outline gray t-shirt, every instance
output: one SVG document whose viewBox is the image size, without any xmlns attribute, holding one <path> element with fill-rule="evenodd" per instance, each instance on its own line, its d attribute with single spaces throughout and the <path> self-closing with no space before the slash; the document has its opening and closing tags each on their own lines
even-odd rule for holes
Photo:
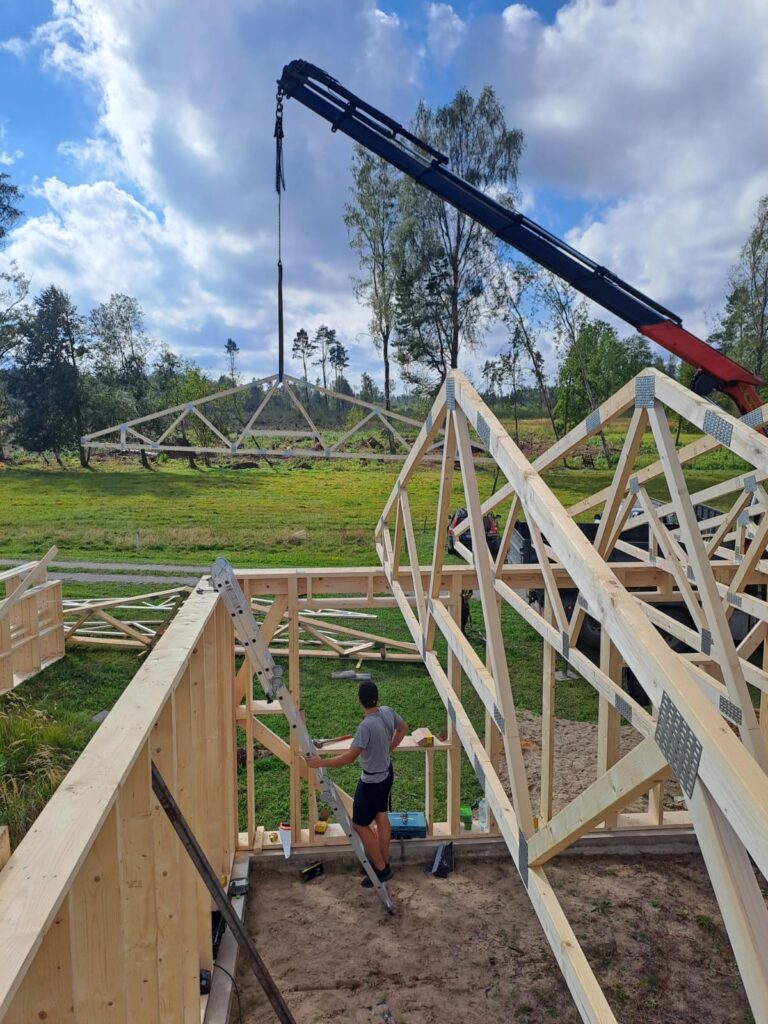
<svg viewBox="0 0 768 1024">
<path fill-rule="evenodd" d="M 403 719 L 392 709 L 386 706 L 380 706 L 375 713 L 366 715 L 358 727 L 351 744 L 362 749 L 360 759 L 362 770 L 362 781 L 370 783 L 383 782 L 387 777 L 390 765 L 390 747 L 396 728 L 403 724 Z"/>
</svg>

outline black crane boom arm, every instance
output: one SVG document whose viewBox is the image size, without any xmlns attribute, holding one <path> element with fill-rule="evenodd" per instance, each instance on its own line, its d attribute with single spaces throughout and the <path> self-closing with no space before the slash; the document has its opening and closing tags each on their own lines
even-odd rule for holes
<svg viewBox="0 0 768 1024">
<path fill-rule="evenodd" d="M 417 183 L 491 231 L 497 237 L 514 248 L 697 369 L 713 386 L 731 396 L 743 414 L 761 405 L 756 389 L 762 380 L 682 327 L 681 318 L 519 212 L 511 210 L 454 174 L 447 166 L 449 159 L 395 121 L 355 95 L 320 68 L 297 59 L 286 66 L 278 83 L 279 94 L 295 99 L 329 122 L 333 131 L 340 131 L 408 175 Z"/>
</svg>

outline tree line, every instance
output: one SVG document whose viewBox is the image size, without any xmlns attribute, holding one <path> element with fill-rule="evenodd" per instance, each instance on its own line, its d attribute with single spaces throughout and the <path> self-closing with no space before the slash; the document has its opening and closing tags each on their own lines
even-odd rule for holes
<svg viewBox="0 0 768 1024">
<path fill-rule="evenodd" d="M 546 416 L 559 437 L 644 367 L 654 364 L 688 382 L 690 368 L 654 357 L 648 342 L 639 335 L 620 336 L 614 327 L 591 314 L 587 301 L 554 276 L 525 261 L 517 260 L 483 228 L 358 146 L 351 162 L 352 188 L 343 216 L 360 271 L 353 284 L 356 298 L 369 309 L 369 337 L 382 359 L 382 389 L 368 372 L 362 374 L 358 397 L 375 404 L 393 405 L 395 370 L 408 396 L 431 398 L 450 370 L 483 348 L 491 328 L 503 341 L 495 356 L 479 363 L 479 386 L 489 401 L 504 404 L 516 427 L 521 416 Z M 149 336 L 138 300 L 118 293 L 84 314 L 59 287 L 51 284 L 30 301 L 28 279 L 13 262 L 0 273 L 0 447 L 10 440 L 31 451 L 54 454 L 78 448 L 81 435 L 239 384 L 237 344 L 230 338 L 223 347 L 229 372 L 215 376 Z M 474 98 L 463 88 L 448 105 L 434 110 L 420 102 L 410 128 L 436 149 L 447 154 L 453 171 L 512 209 L 518 199 L 517 174 L 524 143 L 522 132 L 507 127 L 502 106 L 490 87 Z M 760 376 L 768 378 L 768 195 L 759 201 L 751 230 L 731 273 L 727 298 L 708 341 Z M 325 422 L 342 421 L 346 409 L 330 395 L 310 394 L 310 378 L 329 392 L 354 395 L 346 375 L 350 356 L 336 329 L 322 324 L 296 332 L 291 353 L 305 383 L 305 400 Z M 0 246 L 21 214 L 21 193 L 5 172 L 0 173 Z M 240 424 L 259 396 L 256 388 L 250 397 L 236 398 L 218 414 Z M 543 358 L 547 346 L 555 347 L 555 373 Z"/>
</svg>

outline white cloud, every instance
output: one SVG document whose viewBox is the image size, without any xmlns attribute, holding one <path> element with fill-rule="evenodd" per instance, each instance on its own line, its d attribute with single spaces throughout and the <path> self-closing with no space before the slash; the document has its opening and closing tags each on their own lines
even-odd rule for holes
<svg viewBox="0 0 768 1024">
<path fill-rule="evenodd" d="M 733 5 L 697 0 L 671 5 L 664 0 L 574 0 L 560 8 L 553 24 L 545 24 L 533 10 L 519 3 L 505 9 L 499 27 L 493 18 L 470 23 L 454 59 L 472 88 L 491 82 L 505 102 L 509 121 L 524 129 L 527 143 L 521 169 L 523 191 L 547 188 L 589 204 L 591 213 L 567 234 L 570 242 L 685 316 L 693 329 L 704 330 L 704 312 L 722 301 L 728 270 L 748 232 L 758 197 L 768 191 L 768 134 L 761 128 L 768 102 L 768 7 L 758 0 Z"/>
<path fill-rule="evenodd" d="M 0 146 L 0 166 L 12 166 L 17 160 L 21 159 L 24 155 L 23 151 L 18 148 L 12 151 L 7 150 Z M 0 124 L 0 144 L 7 136 L 7 129 L 4 124 Z"/>
<path fill-rule="evenodd" d="M 24 57 L 28 51 L 29 45 L 25 40 L 17 37 L 13 37 L 5 40 L 0 40 L 0 52 L 7 52 L 20 59 Z"/>
<path fill-rule="evenodd" d="M 428 10 L 428 44 L 430 55 L 440 65 L 449 63 L 460 45 L 466 29 L 465 24 L 449 3 L 430 3 Z"/>
<path fill-rule="evenodd" d="M 347 0 L 331 0 L 323 5 L 301 0 L 278 6 L 241 0 L 215 6 L 208 0 L 169 0 L 161 5 L 133 4 L 118 8 L 108 0 L 54 0 L 52 19 L 33 36 L 46 68 L 79 82 L 95 98 L 97 115 L 88 137 L 60 142 L 58 151 L 71 159 L 82 183 L 70 186 L 55 178 L 45 181 L 38 193 L 50 206 L 46 214 L 31 218 L 14 233 L 8 253 L 34 275 L 35 287 L 56 280 L 87 308 L 117 290 L 134 294 L 151 317 L 153 329 L 189 353 L 204 353 L 217 362 L 227 334 L 237 338 L 245 372 L 272 372 L 275 361 L 277 225 L 273 134 L 276 80 L 288 59 L 302 56 L 326 68 L 368 99 L 406 120 L 415 106 L 419 60 L 406 43 L 398 18 L 366 0 L 351 11 Z M 349 276 L 355 269 L 342 219 L 351 144 L 290 100 L 285 111 L 287 192 L 283 200 L 286 330 L 289 343 L 298 327 L 330 323 L 351 346 L 365 330 L 369 315 L 353 299 Z"/>
<path fill-rule="evenodd" d="M 54 0 L 52 19 L 33 36 L 48 69 L 78 82 L 95 101 L 96 114 L 83 137 L 60 142 L 59 151 L 71 158 L 75 185 L 49 178 L 41 187 L 49 212 L 32 217 L 13 233 L 10 251 L 40 287 L 56 279 L 87 307 L 116 290 L 134 293 L 169 341 L 217 359 L 225 337 L 235 336 L 253 373 L 274 369 L 276 226 L 273 137 L 275 82 L 285 62 L 300 55 L 327 69 L 344 84 L 403 123 L 407 122 L 426 83 L 444 82 L 448 101 L 452 86 L 493 84 L 506 106 L 508 121 L 527 134 L 520 184 L 526 208 L 544 219 L 566 200 L 583 220 L 568 231 L 568 240 L 701 327 L 704 313 L 722 301 L 727 273 L 751 225 L 756 199 L 768 190 L 768 135 L 762 127 L 768 103 L 768 7 L 760 0 L 730 5 L 710 0 L 570 0 L 549 25 L 525 3 L 463 21 L 449 3 L 431 3 L 404 20 L 367 0 L 351 6 L 347 0 L 287 0 L 282 5 L 253 0 L 174 0 L 116 5 L 110 0 Z M 355 269 L 341 218 L 348 185 L 349 142 L 290 99 L 285 106 L 287 192 L 282 203 L 287 334 L 327 321 L 349 344 L 365 335 L 367 315 L 352 299 L 349 276 Z M 500 343 L 498 331 L 489 340 L 489 353 Z M 8 39 L 0 48 L 18 50 Z"/>
</svg>

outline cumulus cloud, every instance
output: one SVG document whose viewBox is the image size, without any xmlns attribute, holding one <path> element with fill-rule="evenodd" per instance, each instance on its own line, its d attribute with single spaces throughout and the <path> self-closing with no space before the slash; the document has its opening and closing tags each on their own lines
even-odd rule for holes
<svg viewBox="0 0 768 1024">
<path fill-rule="evenodd" d="M 21 159 L 24 155 L 23 151 L 18 148 L 12 151 L 6 150 L 2 145 L 3 141 L 7 135 L 7 130 L 4 125 L 0 124 L 0 165 L 5 166 L 12 166 L 17 160 Z"/>
<path fill-rule="evenodd" d="M 657 298 L 678 308 L 693 329 L 704 330 L 704 309 L 721 303 L 729 268 L 748 232 L 758 197 L 768 191 L 768 135 L 760 128 L 768 102 L 768 7 L 756 0 L 734 5 L 695 0 L 671 6 L 663 0 L 576 0 L 561 7 L 551 25 L 524 4 L 510 5 L 500 17 L 470 22 L 454 58 L 461 74 L 475 88 L 490 81 L 506 104 L 509 120 L 524 129 L 527 143 L 522 168 L 524 190 L 551 190 L 583 202 L 590 212 L 568 232 L 568 240 Z"/>
<path fill-rule="evenodd" d="M 12 37 L 5 40 L 0 40 L 0 52 L 7 52 L 20 59 L 26 55 L 28 48 L 28 43 L 20 38 L 16 37 Z"/>
<path fill-rule="evenodd" d="M 273 137 L 275 82 L 284 63 L 297 56 L 311 60 L 400 121 L 407 122 L 421 94 L 438 79 L 448 101 L 451 87 L 493 84 L 506 106 L 508 121 L 527 135 L 520 184 L 527 212 L 685 317 L 690 328 L 703 329 L 702 313 L 721 302 L 729 269 L 749 229 L 757 198 L 768 191 L 768 135 L 761 129 L 768 100 L 768 7 L 758 0 L 731 5 L 703 0 L 569 0 L 549 23 L 523 2 L 502 11 L 461 17 L 449 3 L 431 3 L 404 19 L 369 0 L 351 6 L 346 0 L 286 0 L 281 5 L 242 0 L 167 0 L 162 4 L 115 4 L 109 0 L 53 0 L 53 15 L 33 36 L 33 45 L 48 70 L 76 81 L 94 102 L 95 117 L 84 137 L 59 140 L 59 151 L 70 158 L 74 184 L 51 178 L 40 187 L 48 212 L 32 217 L 13 233 L 9 251 L 41 286 L 53 279 L 67 286 L 85 307 L 120 289 L 136 295 L 166 339 L 214 363 L 227 336 L 236 337 L 250 373 L 274 370 L 276 225 Z M 283 206 L 287 333 L 327 322 L 350 344 L 363 346 L 368 314 L 353 301 L 349 277 L 356 270 L 341 217 L 348 184 L 349 143 L 296 103 L 285 102 L 287 192 Z M 21 54 L 26 46 L 9 39 L 0 47 Z"/>
<path fill-rule="evenodd" d="M 466 29 L 466 25 L 449 3 L 430 3 L 428 10 L 428 33 L 427 38 L 430 54 L 438 64 L 447 64 L 453 57 L 460 45 Z"/>
<path fill-rule="evenodd" d="M 134 293 L 149 314 L 155 330 L 175 344 L 219 362 L 225 337 L 238 337 L 245 371 L 272 372 L 275 360 L 277 226 L 273 134 L 276 80 L 287 60 L 301 56 L 324 67 L 367 98 L 406 120 L 417 100 L 418 59 L 404 37 L 398 17 L 365 0 L 352 11 L 346 0 L 331 0 L 321 6 L 309 0 L 295 0 L 279 6 L 232 0 L 222 7 L 207 0 L 171 0 L 161 5 L 134 4 L 118 9 L 108 0 L 53 0 L 53 17 L 34 31 L 34 43 L 46 68 L 75 80 L 95 99 L 97 117 L 88 138 L 61 140 L 58 152 L 70 158 L 83 183 L 73 186 L 51 178 L 38 191 L 49 212 L 30 219 L 14 234 L 7 254 L 34 273 L 36 283 L 57 280 L 85 305 L 104 300 L 113 289 Z M 365 333 L 368 316 L 354 301 L 349 277 L 355 270 L 342 218 L 351 145 L 299 106 L 287 102 L 285 115 L 287 192 L 283 201 L 286 332 L 329 322 L 352 347 Z"/>
</svg>

